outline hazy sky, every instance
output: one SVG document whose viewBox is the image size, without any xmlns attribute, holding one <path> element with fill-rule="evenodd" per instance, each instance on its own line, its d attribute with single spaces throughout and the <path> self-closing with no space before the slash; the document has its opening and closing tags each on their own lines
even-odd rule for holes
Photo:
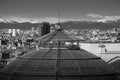
<svg viewBox="0 0 120 80">
<path fill-rule="evenodd" d="M 71 19 L 93 19 L 105 17 L 110 16 L 119 16 L 120 14 L 120 0 L 0 0 L 0 17 L 19 17 L 32 18 L 36 18 L 53 17 L 58 17 L 58 12 L 60 8 L 62 18 Z"/>
</svg>

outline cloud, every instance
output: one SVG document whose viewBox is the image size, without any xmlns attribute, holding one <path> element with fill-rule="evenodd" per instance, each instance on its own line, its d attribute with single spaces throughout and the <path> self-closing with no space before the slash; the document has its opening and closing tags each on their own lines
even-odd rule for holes
<svg viewBox="0 0 120 80">
<path fill-rule="evenodd" d="M 120 15 L 110 16 L 103 16 L 98 14 L 90 13 L 86 15 L 86 16 L 94 18 L 98 18 L 97 19 L 96 21 L 100 22 L 104 22 L 110 20 L 111 21 L 115 21 L 119 19 L 120 19 Z"/>
<path fill-rule="evenodd" d="M 85 16 L 96 18 L 102 18 L 104 17 L 98 14 L 90 13 Z"/>
<path fill-rule="evenodd" d="M 99 22 L 112 21 L 118 21 L 116 20 L 120 19 L 120 15 L 116 16 L 104 16 L 103 19 L 96 20 Z"/>
<path fill-rule="evenodd" d="M 120 19 L 120 15 L 118 16 L 105 16 L 105 19 L 111 20 L 115 20 Z"/>
</svg>

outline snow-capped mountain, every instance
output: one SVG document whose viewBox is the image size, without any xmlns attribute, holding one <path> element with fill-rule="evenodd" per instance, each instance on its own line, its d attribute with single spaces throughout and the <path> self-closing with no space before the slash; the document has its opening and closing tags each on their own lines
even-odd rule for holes
<svg viewBox="0 0 120 80">
<path fill-rule="evenodd" d="M 39 18 L 40 19 L 34 18 L 21 18 L 11 17 L 9 18 L 0 18 L 0 22 L 9 23 L 15 23 L 13 22 L 22 23 L 28 22 L 31 23 L 39 23 L 43 22 L 56 23 L 58 22 L 58 18 L 51 17 Z M 67 19 L 60 19 L 61 22 L 67 21 Z"/>
<path fill-rule="evenodd" d="M 102 21 L 93 21 L 82 19 L 77 19 L 79 20 L 73 19 L 60 19 L 62 27 L 66 29 L 88 29 L 88 28 L 92 29 L 96 28 L 97 29 L 106 29 L 119 28 L 120 26 L 120 19 L 116 20 L 105 20 L 104 22 Z M 0 18 L 0 28 L 9 28 L 16 29 L 14 28 L 23 29 L 31 29 L 33 27 L 37 27 L 42 25 L 41 22 L 48 22 L 52 24 L 53 27 L 55 22 L 56 23 L 57 23 L 59 19 L 51 17 L 52 18 L 47 17 L 45 18 L 40 19 L 32 18 Z"/>
<path fill-rule="evenodd" d="M 0 18 L 0 22 L 9 23 L 11 23 L 11 20 L 3 19 L 5 18 Z"/>
<path fill-rule="evenodd" d="M 0 18 L 0 22 L 9 23 L 23 23 L 27 22 L 32 23 L 37 23 L 46 22 L 53 23 L 57 23 L 59 19 L 54 17 L 50 17 L 40 18 L 21 18 L 13 17 L 9 17 L 7 18 Z M 112 18 L 109 18 L 97 20 L 93 20 L 81 19 L 66 19 L 60 18 L 61 23 L 62 22 L 73 21 L 83 21 L 90 22 L 88 21 L 93 22 L 102 22 L 115 21 L 119 20 L 119 18 L 114 18 L 116 19 Z"/>
</svg>

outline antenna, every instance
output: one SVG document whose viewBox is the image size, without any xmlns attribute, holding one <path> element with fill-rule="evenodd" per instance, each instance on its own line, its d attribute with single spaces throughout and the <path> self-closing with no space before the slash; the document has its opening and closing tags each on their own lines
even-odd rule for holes
<svg viewBox="0 0 120 80">
<path fill-rule="evenodd" d="M 60 44 L 61 46 L 60 35 L 59 33 L 58 35 L 58 39 L 59 37 L 58 43 L 57 54 L 56 67 L 56 80 L 59 80 L 60 70 L 60 63 L 61 55 L 61 51 L 60 46 L 61 48 Z M 58 32 L 61 31 L 60 18 L 61 14 L 60 16 L 60 10 L 59 8 L 58 15 Z"/>
<path fill-rule="evenodd" d="M 60 24 L 61 22 L 60 23 L 61 13 L 59 8 L 58 15 L 58 29 L 61 30 L 62 29 Z"/>
<path fill-rule="evenodd" d="M 59 16 L 58 20 L 59 26 L 60 24 L 60 19 L 61 15 L 60 12 L 60 8 L 58 12 L 58 18 Z"/>
</svg>

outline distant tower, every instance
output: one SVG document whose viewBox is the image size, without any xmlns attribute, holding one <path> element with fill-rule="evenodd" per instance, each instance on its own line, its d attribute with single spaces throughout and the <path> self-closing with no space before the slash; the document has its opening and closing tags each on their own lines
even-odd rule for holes
<svg viewBox="0 0 120 80">
<path fill-rule="evenodd" d="M 46 22 L 44 22 L 41 28 L 41 36 L 45 36 L 43 35 L 50 33 L 50 24 Z"/>
</svg>

